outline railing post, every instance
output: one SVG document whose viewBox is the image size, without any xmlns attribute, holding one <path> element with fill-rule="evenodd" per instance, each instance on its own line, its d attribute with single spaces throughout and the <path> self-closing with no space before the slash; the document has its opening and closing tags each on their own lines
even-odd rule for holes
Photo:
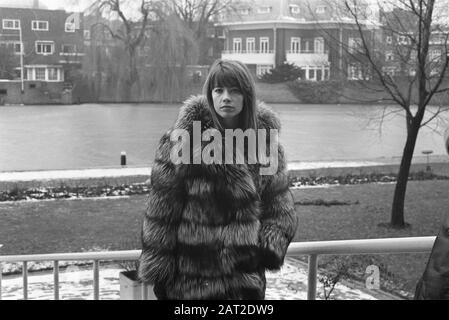
<svg viewBox="0 0 449 320">
<path fill-rule="evenodd" d="M 23 261 L 23 268 L 22 272 L 23 282 L 23 292 L 24 300 L 28 300 L 28 276 L 27 261 Z"/>
<path fill-rule="evenodd" d="M 99 300 L 99 260 L 94 260 L 94 284 L 94 300 Z"/>
<path fill-rule="evenodd" d="M 59 263 L 56 259 L 54 262 L 54 271 L 53 269 L 54 275 L 54 300 L 59 300 Z"/>
<path fill-rule="evenodd" d="M 2 275 L 3 265 L 4 264 L 0 263 L 0 300 L 2 300 Z"/>
<path fill-rule="evenodd" d="M 144 283 L 142 281 L 142 287 L 141 285 L 142 291 L 142 300 L 148 300 L 148 286 Z"/>
<path fill-rule="evenodd" d="M 316 298 L 317 275 L 318 259 L 318 255 L 314 254 L 310 254 L 312 255 L 309 255 L 308 264 L 308 286 L 307 299 L 310 300 L 315 300 Z"/>
</svg>

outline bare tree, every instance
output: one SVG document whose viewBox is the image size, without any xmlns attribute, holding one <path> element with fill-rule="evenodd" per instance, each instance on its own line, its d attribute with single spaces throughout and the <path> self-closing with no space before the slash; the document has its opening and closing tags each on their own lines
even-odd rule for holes
<svg viewBox="0 0 449 320">
<path fill-rule="evenodd" d="M 407 135 L 397 179 L 391 212 L 390 226 L 401 228 L 406 226 L 404 218 L 404 204 L 409 173 L 417 139 L 420 129 L 428 124 L 449 108 L 440 105 L 437 109 L 429 109 L 428 105 L 441 103 L 438 99 L 449 90 L 449 85 L 445 79 L 449 63 L 448 56 L 448 42 L 449 30 L 439 23 L 435 9 L 435 0 L 386 0 L 379 3 L 380 11 L 381 33 L 377 35 L 374 44 L 372 36 L 366 33 L 366 12 L 360 9 L 360 0 L 344 0 L 344 8 L 347 13 L 346 17 L 354 21 L 358 34 L 359 42 L 356 48 L 362 58 L 358 61 L 368 66 L 373 90 L 386 92 L 384 101 L 393 102 L 405 116 Z"/>
<path fill-rule="evenodd" d="M 184 23 L 187 28 L 193 32 L 194 37 L 198 44 L 200 51 L 199 61 L 205 61 L 206 54 L 209 47 L 207 43 L 208 33 L 208 29 L 213 27 L 211 23 L 225 14 L 235 13 L 241 1 L 235 0 L 168 0 L 173 11 Z"/>
<path fill-rule="evenodd" d="M 137 51 L 139 47 L 144 41 L 148 30 L 155 21 L 163 20 L 166 15 L 166 4 L 162 1 L 141 0 L 138 10 L 139 15 L 133 16 L 136 11 L 126 9 L 133 8 L 133 3 L 129 0 L 103 0 L 99 5 L 99 10 L 103 16 L 108 13 L 116 15 L 121 23 L 120 27 L 116 29 L 107 24 L 99 22 L 110 34 L 112 38 L 121 43 L 127 55 L 127 69 L 125 81 L 125 100 L 130 99 L 133 86 L 139 83 L 139 69 L 137 65 Z"/>
<path fill-rule="evenodd" d="M 185 94 L 184 90 L 187 83 L 186 74 L 186 66 L 195 62 L 198 56 L 198 46 L 191 31 L 186 29 L 182 21 L 176 15 L 171 14 L 157 24 L 153 30 L 150 37 L 151 41 L 143 47 L 144 51 L 143 58 L 144 64 L 148 69 L 144 76 L 146 85 L 148 90 L 152 95 L 152 99 L 158 101 L 168 101 L 170 102 L 179 101 L 185 98 Z"/>
</svg>

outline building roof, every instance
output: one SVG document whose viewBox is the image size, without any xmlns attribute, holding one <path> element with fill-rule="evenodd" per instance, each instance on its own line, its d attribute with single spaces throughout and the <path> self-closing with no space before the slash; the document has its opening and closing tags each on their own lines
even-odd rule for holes
<svg viewBox="0 0 449 320">
<path fill-rule="evenodd" d="M 221 23 L 217 23 L 217 25 L 237 25 L 266 22 L 306 23 L 327 22 L 350 22 L 342 0 L 335 0 L 331 1 L 327 0 L 246 0 L 237 7 L 236 10 L 230 10 L 227 15 L 223 18 Z M 369 5 L 363 1 L 359 2 L 363 4 L 359 7 L 365 10 L 370 9 Z"/>
</svg>

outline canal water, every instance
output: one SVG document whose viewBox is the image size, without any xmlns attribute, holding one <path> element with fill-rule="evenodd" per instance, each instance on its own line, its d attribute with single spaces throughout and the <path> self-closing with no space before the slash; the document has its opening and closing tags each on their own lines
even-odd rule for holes
<svg viewBox="0 0 449 320">
<path fill-rule="evenodd" d="M 150 166 L 153 162 L 155 150 L 160 136 L 175 122 L 180 104 L 85 104 L 65 106 L 0 106 L 0 171 L 16 171 L 39 170 L 95 168 L 110 167 L 120 165 L 120 153 L 125 150 L 127 156 L 127 164 L 131 166 Z M 406 136 L 405 121 L 402 114 L 391 113 L 395 109 L 379 106 L 272 104 L 272 108 L 279 114 L 282 125 L 280 138 L 285 148 L 288 162 L 383 160 L 400 159 Z M 445 155 L 442 133 L 449 123 L 449 113 L 442 119 L 434 121 L 430 127 L 425 127 L 421 130 L 415 151 L 416 158 L 423 157 L 422 150 L 433 150 L 432 157 Z M 382 114 L 388 115 L 381 121 Z"/>
</svg>

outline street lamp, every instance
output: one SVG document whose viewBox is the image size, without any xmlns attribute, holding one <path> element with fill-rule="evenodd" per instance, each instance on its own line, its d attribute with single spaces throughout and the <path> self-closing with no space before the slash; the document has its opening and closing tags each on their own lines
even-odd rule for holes
<svg viewBox="0 0 449 320">
<path fill-rule="evenodd" d="M 427 164 L 426 171 L 431 171 L 431 168 L 429 162 L 429 155 L 433 153 L 433 151 L 431 150 L 425 150 L 421 152 L 426 155 L 427 155 Z"/>
<path fill-rule="evenodd" d="M 21 74 L 21 92 L 23 95 L 24 91 L 24 72 L 23 59 L 24 49 L 22 35 L 21 21 L 20 20 L 19 27 L 19 32 L 20 50 L 20 56 Z"/>
</svg>

